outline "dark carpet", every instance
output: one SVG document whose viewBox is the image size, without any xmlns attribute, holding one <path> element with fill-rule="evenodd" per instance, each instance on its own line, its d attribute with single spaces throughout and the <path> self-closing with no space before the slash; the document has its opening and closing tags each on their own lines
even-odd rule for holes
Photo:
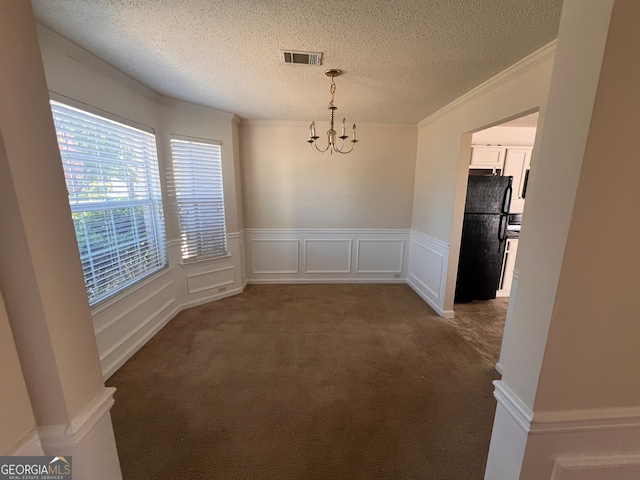
<svg viewBox="0 0 640 480">
<path fill-rule="evenodd" d="M 497 376 L 491 364 L 459 333 L 456 326 L 440 318 L 406 285 L 250 285 L 244 294 L 181 312 L 106 383 L 117 388 L 112 415 L 124 480 L 167 479 L 483 479 L 495 407 L 491 383 Z"/>
</svg>

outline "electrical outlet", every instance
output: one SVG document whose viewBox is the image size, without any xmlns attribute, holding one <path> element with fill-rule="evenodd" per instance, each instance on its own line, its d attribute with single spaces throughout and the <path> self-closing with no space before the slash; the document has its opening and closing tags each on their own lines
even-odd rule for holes
<svg viewBox="0 0 640 480">
<path fill-rule="evenodd" d="M 218 288 L 218 292 L 221 293 L 226 291 L 227 289 L 227 287 L 226 286 L 222 286 Z"/>
</svg>

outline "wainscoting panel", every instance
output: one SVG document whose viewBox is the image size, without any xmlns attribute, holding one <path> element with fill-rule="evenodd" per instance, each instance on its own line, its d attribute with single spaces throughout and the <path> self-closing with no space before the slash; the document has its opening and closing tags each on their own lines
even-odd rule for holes
<svg viewBox="0 0 640 480">
<path fill-rule="evenodd" d="M 551 480 L 609 480 L 640 479 L 640 455 L 630 455 L 628 456 L 612 456 L 565 459 L 556 460 Z"/>
<path fill-rule="evenodd" d="M 408 260 L 405 247 L 408 243 L 410 233 L 406 230 L 338 229 L 298 229 L 292 230 L 251 229 L 245 230 L 248 283 L 356 283 L 360 282 L 373 283 L 405 283 Z"/>
<path fill-rule="evenodd" d="M 358 247 L 357 252 L 357 273 L 388 273 L 397 274 L 401 273 L 403 269 L 405 240 L 381 239 L 360 239 L 357 243 Z"/>
<path fill-rule="evenodd" d="M 438 240 L 418 232 L 412 231 L 411 235 L 410 258 L 409 262 L 408 283 L 438 314 L 444 317 L 453 317 L 453 312 L 444 311 L 444 295 L 446 283 L 447 266 L 449 254 L 449 245 Z"/>
<path fill-rule="evenodd" d="M 99 306 L 92 311 L 93 315 L 99 354 L 105 379 L 109 377 L 174 316 L 179 310 L 179 304 L 176 298 L 176 283 L 174 279 L 175 270 L 170 268 L 132 288 L 111 300 L 107 304 Z"/>
<path fill-rule="evenodd" d="M 187 290 L 189 294 L 199 293 L 208 290 L 217 289 L 221 287 L 233 284 L 235 275 L 234 269 L 233 265 L 197 273 L 186 275 L 187 286 Z"/>
<path fill-rule="evenodd" d="M 252 265 L 251 272 L 254 274 L 295 274 L 299 273 L 299 240 L 295 239 L 256 239 L 252 238 L 250 241 L 252 254 Z"/>
<path fill-rule="evenodd" d="M 351 264 L 352 240 L 308 239 L 304 241 L 305 262 L 305 273 L 317 273 L 346 274 L 351 273 Z"/>
</svg>

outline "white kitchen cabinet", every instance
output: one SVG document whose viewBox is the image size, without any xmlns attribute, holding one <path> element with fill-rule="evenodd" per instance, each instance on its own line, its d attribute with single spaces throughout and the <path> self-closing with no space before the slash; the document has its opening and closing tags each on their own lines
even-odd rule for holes
<svg viewBox="0 0 640 480">
<path fill-rule="evenodd" d="M 506 147 L 504 155 L 504 167 L 501 175 L 513 177 L 513 192 L 509 212 L 512 213 L 522 213 L 524 209 L 525 199 L 525 190 L 528 179 L 531 161 L 532 147 Z"/>
<path fill-rule="evenodd" d="M 504 161 L 504 148 L 500 146 L 472 146 L 472 153 L 469 168 L 480 168 L 484 169 L 488 168 L 495 169 L 502 169 Z"/>
<path fill-rule="evenodd" d="M 509 297 L 513 276 L 513 272 L 515 265 L 518 244 L 519 240 L 517 239 L 507 239 L 503 263 L 502 266 L 502 272 L 498 289 L 496 293 L 496 297 Z"/>
</svg>

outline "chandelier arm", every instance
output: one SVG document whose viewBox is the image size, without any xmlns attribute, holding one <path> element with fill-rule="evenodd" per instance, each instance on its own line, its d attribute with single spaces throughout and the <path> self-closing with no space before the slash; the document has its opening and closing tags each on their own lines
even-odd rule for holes
<svg viewBox="0 0 640 480">
<path fill-rule="evenodd" d="M 341 145 L 341 149 L 340 150 L 336 150 L 336 152 L 342 154 L 347 154 L 354 150 L 355 144 L 356 143 L 352 143 L 352 144 L 351 148 L 347 151 L 342 151 L 343 145 Z M 344 144 L 344 141 L 343 142 Z"/>
<path fill-rule="evenodd" d="M 320 149 L 317 145 L 316 141 L 314 139 L 313 143 L 310 143 L 310 146 L 312 150 L 318 153 L 323 153 L 327 151 L 331 145 L 327 143 L 327 147 L 323 149 Z"/>
</svg>

